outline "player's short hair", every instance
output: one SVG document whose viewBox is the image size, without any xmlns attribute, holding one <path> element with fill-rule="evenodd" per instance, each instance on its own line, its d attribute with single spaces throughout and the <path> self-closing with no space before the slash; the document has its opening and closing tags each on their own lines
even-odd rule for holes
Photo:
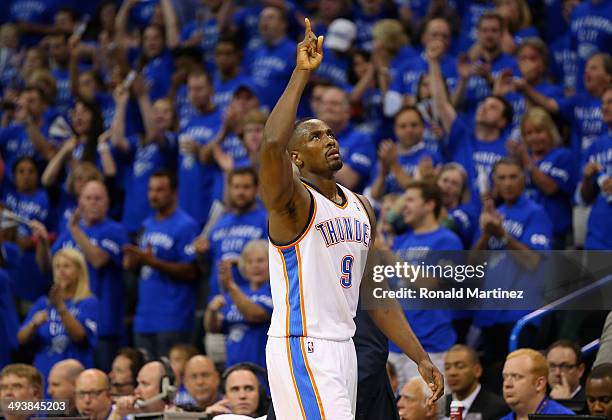
<svg viewBox="0 0 612 420">
<path fill-rule="evenodd" d="M 547 361 L 543 354 L 533 349 L 529 348 L 522 348 L 512 352 L 506 357 L 506 361 L 510 360 L 517 357 L 523 356 L 527 356 L 532 362 L 532 366 L 530 372 L 537 377 L 541 377 L 548 378 L 549 369 Z"/>
<path fill-rule="evenodd" d="M 437 219 L 439 217 L 442 207 L 442 194 L 440 189 L 436 183 L 423 181 L 414 181 L 406 186 L 406 191 L 410 189 L 416 189 L 420 190 L 422 197 L 425 201 L 434 201 L 435 205 L 434 210 L 434 215 Z"/>
</svg>

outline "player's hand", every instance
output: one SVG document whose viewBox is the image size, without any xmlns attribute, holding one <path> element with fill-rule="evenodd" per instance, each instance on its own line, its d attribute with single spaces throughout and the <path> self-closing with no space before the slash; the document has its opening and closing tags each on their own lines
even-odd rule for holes
<svg viewBox="0 0 612 420">
<path fill-rule="evenodd" d="M 317 37 L 312 31 L 310 22 L 308 18 L 305 18 L 305 33 L 304 40 L 298 44 L 297 50 L 296 67 L 298 70 L 315 71 L 321 63 L 323 58 L 323 49 L 322 51 L 324 37 L 322 36 Z"/>
<path fill-rule="evenodd" d="M 436 366 L 428 359 L 421 361 L 418 365 L 418 369 L 421 376 L 428 385 L 432 392 L 432 396 L 426 401 L 429 406 L 439 399 L 444 393 L 444 381 L 442 375 Z"/>
</svg>

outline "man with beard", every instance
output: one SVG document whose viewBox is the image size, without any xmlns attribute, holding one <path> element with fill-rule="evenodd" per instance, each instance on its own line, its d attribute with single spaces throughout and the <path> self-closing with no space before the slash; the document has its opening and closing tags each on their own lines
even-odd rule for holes
<svg viewBox="0 0 612 420">
<path fill-rule="evenodd" d="M 155 214 L 144 221 L 143 225 L 144 231 L 140 239 L 139 246 L 129 244 L 124 247 L 124 267 L 128 269 L 140 269 L 138 302 L 134 324 L 135 338 L 135 347 L 146 349 L 154 359 L 167 354 L 176 342 L 188 342 L 193 327 L 198 274 L 192 244 L 197 227 L 195 221 L 177 206 L 177 182 L 174 174 L 165 170 L 154 172 L 149 181 L 149 202 Z"/>
<path fill-rule="evenodd" d="M 267 235 L 267 212 L 257 200 L 258 176 L 252 168 L 235 169 L 228 175 L 227 208 L 218 221 L 207 235 L 200 236 L 195 243 L 195 249 L 198 255 L 210 260 L 212 270 L 210 279 L 208 296 L 213 297 L 220 293 L 218 278 L 219 264 L 222 260 L 238 259 L 244 247 L 249 241 L 257 239 L 265 239 Z M 239 286 L 244 286 L 248 283 L 235 272 L 234 276 Z"/>
</svg>

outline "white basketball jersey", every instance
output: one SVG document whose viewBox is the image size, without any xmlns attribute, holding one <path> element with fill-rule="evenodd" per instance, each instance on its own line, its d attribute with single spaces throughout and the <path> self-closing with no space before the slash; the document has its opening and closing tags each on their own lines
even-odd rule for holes
<svg viewBox="0 0 612 420">
<path fill-rule="evenodd" d="M 270 279 L 274 308 L 268 335 L 276 337 L 305 336 L 340 341 L 347 340 L 353 336 L 355 331 L 354 318 L 358 304 L 360 284 L 366 263 L 372 232 L 367 211 L 358 196 L 340 185 L 346 199 L 341 207 L 305 183 L 313 198 L 313 208 L 308 226 L 298 239 L 286 246 L 269 245 L 269 259 Z"/>
</svg>

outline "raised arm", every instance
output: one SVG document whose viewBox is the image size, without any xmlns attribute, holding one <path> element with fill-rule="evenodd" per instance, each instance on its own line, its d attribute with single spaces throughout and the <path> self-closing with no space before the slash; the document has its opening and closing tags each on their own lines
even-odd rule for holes
<svg viewBox="0 0 612 420">
<path fill-rule="evenodd" d="M 264 130 L 264 138 L 260 152 L 260 161 L 261 197 L 270 214 L 272 228 L 270 233 L 277 238 L 289 238 L 302 229 L 307 220 L 310 203 L 310 196 L 294 171 L 289 153 L 287 149 L 294 130 L 294 123 L 299 102 L 310 76 L 318 67 L 322 60 L 323 36 L 317 38 L 311 30 L 310 21 L 306 19 L 306 31 L 304 40 L 298 44 L 297 52 L 296 65 L 286 89 L 275 106 L 266 123 Z M 273 232 L 274 225 L 280 232 Z M 288 216 L 294 220 L 288 221 Z"/>
<path fill-rule="evenodd" d="M 432 93 L 433 105 L 441 120 L 444 129 L 446 133 L 450 132 L 451 127 L 456 118 L 457 114 L 448 97 L 446 90 L 444 86 L 443 77 L 440 64 L 440 59 L 443 49 L 441 41 L 432 41 L 428 46 L 426 53 L 429 65 L 430 84 Z"/>
<path fill-rule="evenodd" d="M 179 43 L 179 36 L 178 21 L 177 17 L 176 12 L 172 3 L 170 0 L 161 0 L 160 4 L 164 22 L 165 26 L 166 43 L 166 47 L 170 49 L 176 48 Z"/>
</svg>

